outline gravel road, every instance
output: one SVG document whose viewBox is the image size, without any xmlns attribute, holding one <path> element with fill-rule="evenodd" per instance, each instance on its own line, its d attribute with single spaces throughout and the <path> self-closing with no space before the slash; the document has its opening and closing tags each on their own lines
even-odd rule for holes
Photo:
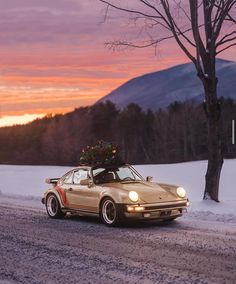
<svg viewBox="0 0 236 284">
<path fill-rule="evenodd" d="M 187 216 L 176 221 L 171 224 L 150 223 L 138 224 L 117 228 L 108 228 L 95 219 L 80 217 L 68 217 L 62 220 L 55 220 L 49 219 L 44 211 L 40 209 L 22 208 L 0 204 L 0 283 L 103 283 L 208 283 L 236 283 L 236 222 L 226 224 L 220 221 L 206 221 Z"/>
</svg>

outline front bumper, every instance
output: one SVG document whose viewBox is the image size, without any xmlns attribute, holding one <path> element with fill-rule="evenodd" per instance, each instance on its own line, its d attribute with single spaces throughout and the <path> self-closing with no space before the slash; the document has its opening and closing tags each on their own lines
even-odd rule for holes
<svg viewBox="0 0 236 284">
<path fill-rule="evenodd" d="M 182 201 L 166 202 L 151 204 L 141 204 L 135 205 L 131 204 L 123 205 L 121 206 L 120 210 L 122 210 L 123 216 L 128 219 L 147 220 L 160 219 L 160 220 L 177 218 L 178 217 L 182 216 L 183 212 L 187 212 L 187 207 L 189 203 L 187 199 Z"/>
<path fill-rule="evenodd" d="M 42 204 L 45 204 L 45 198 L 42 198 L 41 200 Z"/>
</svg>

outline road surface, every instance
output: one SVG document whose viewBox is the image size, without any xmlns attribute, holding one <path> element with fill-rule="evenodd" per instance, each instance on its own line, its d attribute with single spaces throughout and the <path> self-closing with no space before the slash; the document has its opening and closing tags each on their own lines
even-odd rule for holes
<svg viewBox="0 0 236 284">
<path fill-rule="evenodd" d="M 118 228 L 108 228 L 96 219 L 80 217 L 70 217 L 60 220 L 53 220 L 48 218 L 44 210 L 20 207 L 0 204 L 0 283 L 93 283 L 182 283 L 236 283 L 236 222 L 226 224 L 220 221 L 206 221 L 187 216 L 167 225 L 156 223 L 149 223 L 130 225 Z"/>
</svg>

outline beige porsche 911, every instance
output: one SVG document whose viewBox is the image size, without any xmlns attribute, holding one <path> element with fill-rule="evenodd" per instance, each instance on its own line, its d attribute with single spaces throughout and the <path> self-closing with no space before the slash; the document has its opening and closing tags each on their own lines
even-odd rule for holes
<svg viewBox="0 0 236 284">
<path fill-rule="evenodd" d="M 46 182 L 52 184 L 51 188 L 45 192 L 41 202 L 45 204 L 48 215 L 52 218 L 60 218 L 64 216 L 69 212 L 81 215 L 98 216 L 107 226 L 113 226 L 118 224 L 125 220 L 153 220 L 157 219 L 170 221 L 181 216 L 188 206 L 188 201 L 185 190 L 181 187 L 173 185 L 157 183 L 152 182 L 152 177 L 147 177 L 146 181 L 131 165 L 124 165 L 120 166 L 98 166 L 94 167 L 80 166 L 70 171 L 60 178 L 55 178 L 47 179 Z"/>
</svg>

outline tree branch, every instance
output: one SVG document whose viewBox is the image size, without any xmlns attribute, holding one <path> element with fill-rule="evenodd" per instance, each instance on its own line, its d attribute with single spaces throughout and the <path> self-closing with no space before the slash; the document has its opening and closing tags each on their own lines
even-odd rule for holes
<svg viewBox="0 0 236 284">
<path fill-rule="evenodd" d="M 201 65 L 201 61 L 200 57 L 204 60 L 206 55 L 206 51 L 201 38 L 198 25 L 198 2 L 195 0 L 189 0 L 190 9 L 191 17 L 191 22 L 193 37 L 196 43 L 196 63 L 195 65 L 198 71 L 200 77 L 201 76 L 203 79 L 203 71 Z"/>
<path fill-rule="evenodd" d="M 236 42 L 234 43 L 233 43 L 220 50 L 216 53 L 217 55 L 222 52 L 228 49 L 233 46 L 236 46 Z"/>
<path fill-rule="evenodd" d="M 158 19 L 162 18 L 160 16 L 147 14 L 137 10 L 128 9 L 120 7 L 109 2 L 110 1 L 103 0 L 99 0 L 99 1 L 104 3 L 111 7 L 121 11 L 124 11 L 125 12 L 138 14 L 144 16 L 148 18 L 160 18 Z"/>
<path fill-rule="evenodd" d="M 173 35 L 169 35 L 171 36 L 164 37 L 151 42 L 146 44 L 135 44 L 130 42 L 124 41 L 119 41 L 107 42 L 104 44 L 110 48 L 114 49 L 118 46 L 122 46 L 138 48 L 144 48 L 154 46 L 163 41 L 166 40 L 173 38 Z"/>
<path fill-rule="evenodd" d="M 191 22 L 191 18 L 190 17 L 183 7 L 182 8 L 181 1 L 182 0 L 178 0 L 180 1 L 178 2 L 175 0 L 174 1 L 179 9 L 183 12 L 187 19 Z"/>
<path fill-rule="evenodd" d="M 163 41 L 174 38 L 174 37 L 173 33 L 172 35 L 164 37 L 159 39 L 153 40 L 149 43 L 145 44 L 139 44 L 141 45 L 135 44 L 130 42 L 122 41 L 106 42 L 105 45 L 110 47 L 111 48 L 115 48 L 115 47 L 120 45 L 129 47 L 142 48 L 153 46 Z M 176 34 L 181 36 L 186 33 L 192 30 L 189 28 L 182 32 L 178 33 Z"/>
<path fill-rule="evenodd" d="M 220 9 L 218 22 L 215 26 L 214 35 L 213 33 L 214 39 L 216 41 L 219 35 L 224 21 L 229 14 L 230 11 L 232 7 L 236 2 L 235 0 L 229 0 L 227 1 L 221 1 L 222 5 L 222 7 L 218 7 L 218 9 Z M 216 6 L 218 6 L 217 4 Z"/>
<path fill-rule="evenodd" d="M 230 38 L 230 36 L 234 35 L 235 33 L 236 35 L 236 31 L 232 31 L 231 33 L 227 34 L 221 38 L 217 44 L 216 43 L 216 47 L 220 47 L 219 46 L 231 41 L 234 41 L 232 40 L 236 39 L 236 36 L 234 36 Z"/>
<path fill-rule="evenodd" d="M 180 47 L 191 61 L 195 64 L 196 64 L 196 59 L 191 53 L 184 45 L 180 39 L 175 29 L 175 26 L 173 17 L 172 17 L 170 12 L 169 7 L 168 1 L 164 0 L 161 0 L 161 3 L 163 7 L 168 20 L 170 24 L 171 30 L 176 41 Z"/>
<path fill-rule="evenodd" d="M 226 20 L 230 21 L 236 24 L 236 20 L 229 14 L 227 14 L 228 19 L 227 17 Z"/>
</svg>

